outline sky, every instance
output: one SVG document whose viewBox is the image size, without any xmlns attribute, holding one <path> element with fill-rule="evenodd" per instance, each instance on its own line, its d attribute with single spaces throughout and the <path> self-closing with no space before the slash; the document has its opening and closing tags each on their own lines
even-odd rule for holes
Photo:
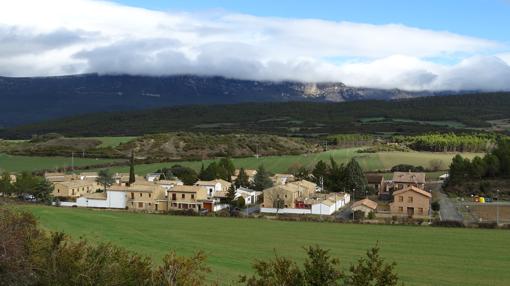
<svg viewBox="0 0 510 286">
<path fill-rule="evenodd" d="M 0 2 L 0 76 L 49 76 L 87 73 L 148 75 L 159 76 L 181 74 L 192 74 L 254 80 L 322 82 L 342 82 L 348 85 L 379 88 L 396 88 L 410 90 L 484 90 L 489 91 L 510 90 L 510 0 L 430 0 L 426 1 L 382 0 L 337 1 L 329 0 L 302 1 L 278 0 L 177 0 L 171 1 L 137 0 L 100 1 L 96 0 L 19 0 Z"/>
</svg>

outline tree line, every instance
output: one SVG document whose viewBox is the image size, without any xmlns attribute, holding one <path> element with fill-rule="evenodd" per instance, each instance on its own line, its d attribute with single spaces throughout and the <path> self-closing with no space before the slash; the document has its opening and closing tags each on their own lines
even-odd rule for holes
<svg viewBox="0 0 510 286">
<path fill-rule="evenodd" d="M 453 159 L 450 167 L 448 184 L 453 186 L 461 184 L 466 181 L 483 179 L 488 178 L 510 178 L 510 140 L 506 139 L 504 140 L 499 140 L 496 147 L 492 151 L 487 153 L 483 158 L 478 156 L 472 159 L 464 158 L 460 155 L 456 155 Z"/>
<path fill-rule="evenodd" d="M 193 256 L 187 257 L 177 255 L 175 251 L 170 251 L 157 265 L 148 257 L 140 255 L 109 243 L 91 244 L 83 240 L 74 241 L 63 233 L 55 232 L 50 233 L 40 229 L 33 215 L 29 213 L 0 208 L 0 247 L 2 251 L 0 258 L 0 285 L 36 285 L 40 286 L 51 285 L 94 285 L 109 286 L 126 285 L 191 286 L 218 285 L 222 281 L 206 282 L 211 269 L 206 263 L 207 256 L 201 251 L 196 252 Z M 330 255 L 329 251 L 317 246 L 305 247 L 306 257 L 302 265 L 298 265 L 297 261 L 276 255 L 273 259 L 253 261 L 254 274 L 241 276 L 231 284 L 251 286 L 275 286 L 350 285 L 354 286 L 377 285 L 393 286 L 399 284 L 399 278 L 395 270 L 396 263 L 387 263 L 380 255 L 378 245 L 367 251 L 366 256 L 361 257 L 346 270 L 342 269 L 339 260 Z"/>
<path fill-rule="evenodd" d="M 458 135 L 454 133 L 448 133 L 444 134 L 436 133 L 430 134 L 412 136 L 395 136 L 391 139 L 397 143 L 405 144 L 412 149 L 418 151 L 443 152 L 484 152 L 489 151 L 495 146 L 498 136 L 494 134 L 464 134 Z"/>
<path fill-rule="evenodd" d="M 373 191 L 368 188 L 366 178 L 362 168 L 357 161 L 353 158 L 346 164 L 340 164 L 331 157 L 328 164 L 322 160 L 318 161 L 312 169 L 298 165 L 293 166 L 288 170 L 298 179 L 313 181 L 325 191 L 330 192 L 346 192 L 352 194 L 354 193 L 355 197 L 360 197 L 365 196 L 368 192 L 372 193 Z"/>
<path fill-rule="evenodd" d="M 19 176 L 17 176 L 15 181 L 11 180 L 11 176 L 8 172 L 4 172 L 0 178 L 0 194 L 7 196 L 15 195 L 22 198 L 27 199 L 31 199 L 44 202 L 48 202 L 51 201 L 51 194 L 53 190 L 53 185 L 43 177 L 35 176 L 28 172 L 24 172 Z"/>
<path fill-rule="evenodd" d="M 268 103 L 250 103 L 219 106 L 203 105 L 185 106 L 126 112 L 96 113 L 16 127 L 0 131 L 0 137 L 9 138 L 29 138 L 33 134 L 56 132 L 69 136 L 119 136 L 181 131 L 192 131 L 207 132 L 216 134 L 223 133 L 291 134 L 312 136 L 318 134 L 365 133 L 397 132 L 401 134 L 419 134 L 424 132 L 449 131 L 469 130 L 429 124 L 416 124 L 416 122 L 392 122 L 391 124 L 375 122 L 364 123 L 360 120 L 374 117 L 407 119 L 417 121 L 453 121 L 461 123 L 468 127 L 490 128 L 489 120 L 508 118 L 508 110 L 510 110 L 510 96 L 506 93 L 481 93 L 474 94 L 424 97 L 389 101 L 373 100 L 333 103 L 300 102 Z M 269 119 L 276 119 L 267 124 L 261 124 Z"/>
</svg>

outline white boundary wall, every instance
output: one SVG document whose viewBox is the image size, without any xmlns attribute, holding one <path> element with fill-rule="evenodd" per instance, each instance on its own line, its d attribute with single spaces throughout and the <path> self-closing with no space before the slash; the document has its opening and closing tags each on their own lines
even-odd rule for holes
<svg viewBox="0 0 510 286">
<path fill-rule="evenodd" d="M 310 214 L 312 213 L 310 209 L 306 209 L 288 208 L 277 209 L 275 208 L 261 208 L 260 211 L 262 213 L 272 213 L 277 214 L 275 213 L 284 214 Z"/>
<path fill-rule="evenodd" d="M 127 204 L 126 196 L 124 192 L 116 191 L 107 191 L 107 199 L 94 199 L 83 197 L 78 198 L 76 203 L 78 207 L 104 208 L 110 208 L 125 209 Z"/>
</svg>

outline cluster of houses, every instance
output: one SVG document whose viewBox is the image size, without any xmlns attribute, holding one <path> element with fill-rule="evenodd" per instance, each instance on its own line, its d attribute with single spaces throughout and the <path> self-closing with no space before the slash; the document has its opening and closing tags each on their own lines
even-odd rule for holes
<svg viewBox="0 0 510 286">
<path fill-rule="evenodd" d="M 114 175 L 115 183 L 104 192 L 98 191 L 102 188 L 96 181 L 97 173 L 89 172 L 78 174 L 46 173 L 45 178 L 54 184 L 53 196 L 61 199 L 60 205 L 67 206 L 102 208 L 112 208 L 153 212 L 164 212 L 172 210 L 186 210 L 216 212 L 229 207 L 224 202 L 232 183 L 219 179 L 208 181 L 198 181 L 192 186 L 185 185 L 179 180 L 166 180 L 161 178 L 161 173 L 148 174 L 144 177 L 137 176 L 135 183 L 129 184 L 129 174 L 122 173 Z M 351 202 L 351 196 L 347 193 L 324 193 L 315 183 L 304 180 L 296 180 L 292 174 L 277 174 L 272 177 L 274 186 L 261 192 L 242 187 L 236 189 L 235 198 L 243 198 L 246 205 L 260 204 L 260 212 L 272 214 L 298 214 L 331 215 L 347 205 Z M 371 212 L 381 214 L 385 213 L 394 216 L 422 218 L 430 216 L 431 193 L 425 190 L 425 174 L 410 172 L 394 172 L 392 180 L 385 180 L 381 174 L 367 175 L 367 181 L 370 187 L 374 188 L 378 195 L 378 202 L 365 198 L 354 202 L 351 206 L 352 211 L 361 211 L 367 215 Z M 253 180 L 256 170 L 246 170 L 249 180 Z M 381 203 L 386 205 L 386 210 L 381 210 Z"/>
<path fill-rule="evenodd" d="M 383 176 L 379 174 L 373 174 L 367 175 L 367 181 L 370 187 L 374 188 L 378 195 L 379 200 L 383 202 L 388 202 L 389 210 L 380 212 L 386 213 L 392 216 L 402 217 L 427 218 L 430 216 L 430 207 L 432 196 L 430 192 L 425 190 L 426 174 L 419 172 L 394 172 L 392 180 L 384 180 Z M 364 199 L 354 203 L 351 207 L 353 211 L 362 211 L 367 215 L 371 212 L 378 212 L 378 203 L 368 199 Z"/>
<path fill-rule="evenodd" d="M 129 184 L 129 174 L 121 173 L 113 175 L 115 183 L 104 192 L 101 191 L 102 187 L 96 181 L 98 174 L 94 173 L 68 174 L 58 173 L 46 173 L 44 177 L 54 185 L 53 196 L 60 199 L 60 205 L 64 206 L 100 208 L 111 208 L 155 212 L 163 212 L 171 210 L 187 210 L 217 212 L 228 206 L 223 202 L 232 183 L 219 179 L 208 181 L 198 181 L 192 186 L 185 185 L 179 180 L 168 180 L 160 179 L 162 174 L 148 174 L 144 177 L 137 176 L 134 183 Z M 235 198 L 243 197 L 246 204 L 255 204 L 262 193 L 246 188 L 237 188 Z"/>
</svg>

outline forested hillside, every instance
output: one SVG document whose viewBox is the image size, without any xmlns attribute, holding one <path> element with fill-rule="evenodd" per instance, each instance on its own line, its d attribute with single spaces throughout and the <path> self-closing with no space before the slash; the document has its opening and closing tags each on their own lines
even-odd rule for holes
<svg viewBox="0 0 510 286">
<path fill-rule="evenodd" d="M 387 133 L 414 134 L 438 131 L 475 132 L 491 128 L 490 120 L 510 118 L 510 93 L 482 93 L 478 94 L 427 97 L 389 101 L 380 101 L 376 100 L 336 103 L 292 102 L 276 103 L 248 103 L 228 105 L 201 105 L 167 108 L 128 112 L 97 113 L 50 121 L 8 129 L 0 133 L 0 137 L 9 138 L 29 138 L 34 134 L 41 134 L 55 132 L 69 136 L 141 135 L 151 133 L 160 133 L 178 131 L 192 131 L 222 133 L 263 133 L 293 135 L 310 135 L 344 133 Z"/>
</svg>

